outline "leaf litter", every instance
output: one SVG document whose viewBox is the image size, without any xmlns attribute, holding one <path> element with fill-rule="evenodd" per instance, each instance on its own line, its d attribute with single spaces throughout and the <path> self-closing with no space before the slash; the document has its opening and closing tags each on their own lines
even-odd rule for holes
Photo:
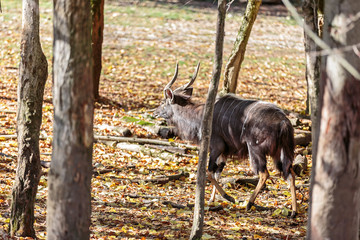
<svg viewBox="0 0 360 240">
<path fill-rule="evenodd" d="M 107 1 L 105 8 L 105 31 L 103 57 L 103 69 L 100 88 L 101 101 L 95 104 L 94 134 L 104 136 L 119 136 L 118 128 L 128 128 L 136 138 L 159 139 L 157 135 L 148 129 L 159 122 L 151 118 L 151 110 L 158 106 L 163 96 L 162 87 L 171 79 L 176 60 L 180 62 L 179 85 L 187 82 L 197 62 L 201 60 L 201 69 L 197 80 L 194 84 L 194 100 L 204 101 L 212 69 L 216 15 L 216 7 L 211 4 L 200 5 L 158 4 L 152 1 L 128 1 L 120 4 L 114 1 Z M 188 156 L 175 155 L 158 149 L 151 152 L 123 150 L 111 144 L 98 141 L 94 145 L 93 163 L 94 167 L 94 176 L 92 180 L 92 212 L 91 239 L 187 239 L 190 233 L 192 220 L 192 205 L 194 201 L 197 160 L 197 152 L 189 149 Z M 306 86 L 304 78 L 304 55 L 301 29 L 293 24 L 290 18 L 260 14 L 254 26 L 240 75 L 237 94 L 245 98 L 260 99 L 273 102 L 287 110 L 300 113 L 305 110 Z M 305 239 L 307 218 L 309 173 L 296 179 L 299 213 L 295 219 L 287 219 L 291 206 L 287 184 L 270 166 L 272 180 L 268 180 L 266 186 L 255 202 L 266 210 L 254 209 L 248 213 L 245 209 L 247 200 L 254 189 L 253 185 L 224 184 L 226 191 L 237 199 L 236 204 L 231 204 L 221 199 L 216 200 L 215 206 L 221 206 L 218 211 L 210 211 L 210 206 L 206 206 L 205 218 L 204 239 Z M 0 135 L 16 135 L 16 108 L 21 20 L 21 3 L 3 0 L 3 12 L 0 16 L 0 30 L 1 34 L 0 65 Z M 16 139 L 0 138 L 0 236 L 6 236 L 10 213 L 11 189 L 15 176 L 17 149 Z M 50 73 L 45 92 L 40 146 L 42 161 L 51 161 L 53 112 L 52 99 L 52 81 Z M 35 208 L 35 229 L 39 239 L 46 239 L 47 168 L 43 168 L 44 174 L 41 178 Z M 50 63 L 52 54 L 52 1 L 40 1 L 42 47 Z M 231 9 L 227 17 L 224 62 L 230 53 L 245 6 L 239 5 Z M 230 160 L 221 177 L 249 178 L 254 177 L 247 161 Z M 178 175 L 182 173 L 189 173 L 176 180 L 165 181 L 160 184 L 150 180 Z M 175 138 L 166 140 L 171 143 L 188 143 Z M 212 187 L 207 184 L 206 199 L 210 198 Z"/>
</svg>

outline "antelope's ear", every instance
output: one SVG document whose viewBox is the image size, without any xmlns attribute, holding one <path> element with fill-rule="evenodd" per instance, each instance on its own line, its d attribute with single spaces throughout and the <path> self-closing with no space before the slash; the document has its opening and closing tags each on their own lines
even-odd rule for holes
<svg viewBox="0 0 360 240">
<path fill-rule="evenodd" d="M 183 90 L 183 92 L 184 94 L 190 97 L 192 96 L 193 91 L 193 87 L 189 87 Z"/>
<path fill-rule="evenodd" d="M 164 89 L 165 94 L 165 98 L 168 99 L 172 100 L 170 101 L 173 102 L 174 96 L 174 95 L 171 89 L 169 88 L 165 90 Z"/>
</svg>

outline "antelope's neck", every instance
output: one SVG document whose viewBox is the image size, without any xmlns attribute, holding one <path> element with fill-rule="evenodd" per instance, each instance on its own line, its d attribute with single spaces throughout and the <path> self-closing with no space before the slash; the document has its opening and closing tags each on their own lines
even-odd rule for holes
<svg viewBox="0 0 360 240">
<path fill-rule="evenodd" d="M 204 108 L 204 104 L 192 104 L 186 106 L 180 107 L 182 106 L 177 106 L 174 110 L 174 114 L 173 123 L 178 130 L 178 133 L 182 139 L 189 140 L 199 144 L 201 137 L 201 126 Z"/>
</svg>

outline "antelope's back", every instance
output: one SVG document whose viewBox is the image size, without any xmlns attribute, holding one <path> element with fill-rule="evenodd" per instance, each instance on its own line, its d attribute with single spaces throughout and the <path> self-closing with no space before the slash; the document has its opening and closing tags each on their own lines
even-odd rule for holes
<svg viewBox="0 0 360 240">
<path fill-rule="evenodd" d="M 212 138 L 211 140 L 213 145 L 221 144 L 225 144 L 225 155 L 233 155 L 235 154 L 241 157 L 245 157 L 247 154 L 247 149 L 245 143 L 241 137 L 243 130 L 243 126 L 246 118 L 245 114 L 248 108 L 258 101 L 252 100 L 245 100 L 235 96 L 236 95 L 229 94 L 217 99 L 214 109 L 212 133 Z"/>
<path fill-rule="evenodd" d="M 263 144 L 266 149 L 265 151 L 271 151 L 272 144 L 276 144 L 281 125 L 284 120 L 287 124 L 289 121 L 283 111 L 274 104 L 261 101 L 242 99 L 233 95 L 229 94 L 218 99 L 215 105 L 213 119 L 212 137 L 213 145 L 222 141 L 226 143 L 226 154 L 236 154 L 242 156 L 247 154 L 247 148 L 246 143 L 257 145 Z"/>
</svg>

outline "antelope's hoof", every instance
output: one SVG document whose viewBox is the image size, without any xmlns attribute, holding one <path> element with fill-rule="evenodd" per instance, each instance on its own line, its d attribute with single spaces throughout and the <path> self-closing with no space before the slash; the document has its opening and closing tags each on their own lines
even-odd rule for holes
<svg viewBox="0 0 360 240">
<path fill-rule="evenodd" d="M 254 203 L 249 202 L 246 207 L 246 210 L 249 211 L 250 211 L 252 206 L 254 206 Z"/>
<path fill-rule="evenodd" d="M 290 218 L 293 219 L 295 218 L 297 214 L 296 211 L 292 211 L 290 215 Z"/>
<path fill-rule="evenodd" d="M 227 194 L 226 193 L 223 197 L 230 202 L 235 203 L 235 199 Z"/>
</svg>

